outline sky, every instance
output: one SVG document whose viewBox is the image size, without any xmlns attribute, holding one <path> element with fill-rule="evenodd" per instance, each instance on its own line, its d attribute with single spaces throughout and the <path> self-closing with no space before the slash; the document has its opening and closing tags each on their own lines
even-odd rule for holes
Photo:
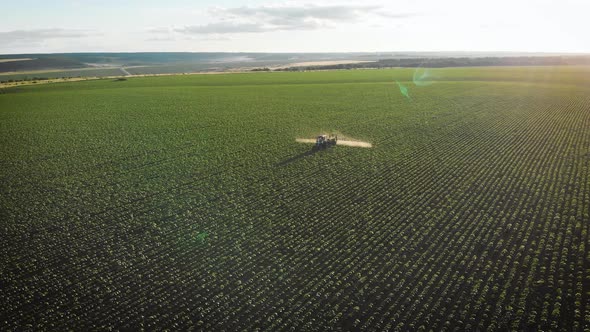
<svg viewBox="0 0 590 332">
<path fill-rule="evenodd" d="M 590 53 L 590 0 L 469 0 L 339 1 L 333 0 L 316 1 L 166 0 L 17 0 L 0 0 L 0 54 L 83 52 L 344 52 L 445 51 Z"/>
</svg>

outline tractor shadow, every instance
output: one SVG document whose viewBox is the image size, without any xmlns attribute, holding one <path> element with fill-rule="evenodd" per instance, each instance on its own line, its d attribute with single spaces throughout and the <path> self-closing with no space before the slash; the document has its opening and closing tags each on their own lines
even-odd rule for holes
<svg viewBox="0 0 590 332">
<path fill-rule="evenodd" d="M 312 149 L 294 156 L 284 160 L 276 164 L 275 166 L 284 166 L 292 163 L 307 157 L 323 151 L 320 149 Z"/>
</svg>

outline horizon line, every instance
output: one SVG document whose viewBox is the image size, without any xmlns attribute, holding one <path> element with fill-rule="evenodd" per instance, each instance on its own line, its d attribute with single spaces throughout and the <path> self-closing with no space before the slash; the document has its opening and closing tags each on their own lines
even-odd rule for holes
<svg viewBox="0 0 590 332">
<path fill-rule="evenodd" d="M 392 53 L 441 53 L 439 54 L 450 53 L 483 54 L 487 53 L 510 54 L 535 54 L 558 55 L 590 55 L 590 52 L 571 52 L 549 51 L 471 51 L 458 50 L 454 51 L 336 51 L 332 52 L 328 51 L 322 52 L 314 52 L 296 51 L 274 52 L 246 51 L 83 51 L 61 52 L 46 52 L 12 53 L 0 53 L 0 56 L 15 55 L 46 55 L 69 54 L 138 54 L 145 53 L 176 54 L 369 54 Z"/>
</svg>

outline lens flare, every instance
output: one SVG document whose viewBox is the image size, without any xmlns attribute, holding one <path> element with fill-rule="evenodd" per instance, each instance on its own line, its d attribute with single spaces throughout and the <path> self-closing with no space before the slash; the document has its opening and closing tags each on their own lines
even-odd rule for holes
<svg viewBox="0 0 590 332">
<path fill-rule="evenodd" d="M 396 82 L 399 87 L 401 94 L 405 96 L 407 99 L 411 100 L 411 97 L 409 96 L 409 92 L 407 87 L 399 82 L 400 81 L 396 81 Z"/>
<path fill-rule="evenodd" d="M 423 59 L 419 66 L 414 69 L 413 78 L 413 83 L 417 86 L 428 86 L 433 84 L 441 78 L 442 71 L 437 67 L 441 64 L 436 61 L 432 62 L 432 59 Z M 438 68 L 433 68 L 433 66 L 436 67 Z"/>
<path fill-rule="evenodd" d="M 413 77 L 413 83 L 417 86 L 428 86 L 434 83 L 433 78 L 434 80 L 437 76 L 436 75 L 431 69 L 427 68 L 417 67 L 414 72 Z"/>
</svg>

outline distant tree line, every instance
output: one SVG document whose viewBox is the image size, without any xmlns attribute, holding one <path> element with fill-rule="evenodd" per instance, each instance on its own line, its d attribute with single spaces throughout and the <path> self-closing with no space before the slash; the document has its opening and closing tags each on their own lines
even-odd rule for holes
<svg viewBox="0 0 590 332">
<path fill-rule="evenodd" d="M 32 78 L 14 79 L 0 80 L 0 83 L 8 83 L 19 82 L 32 81 L 36 81 L 49 80 L 49 78 L 45 77 L 32 77 Z"/>
<path fill-rule="evenodd" d="M 271 71 L 271 69 L 267 67 L 263 67 L 265 68 L 255 68 L 250 71 L 257 72 L 266 72 Z"/>
<path fill-rule="evenodd" d="M 19 79 L 10 79 L 0 80 L 0 83 L 11 83 L 26 82 L 33 81 L 34 83 L 37 81 L 41 81 L 53 79 L 59 79 L 59 78 L 63 79 L 67 79 L 76 78 L 73 76 L 64 76 L 62 77 L 55 77 L 51 78 L 47 77 L 34 77 L 28 78 L 30 77 L 26 77 Z M 82 76 L 77 76 L 75 77 L 79 78 Z"/>
</svg>

